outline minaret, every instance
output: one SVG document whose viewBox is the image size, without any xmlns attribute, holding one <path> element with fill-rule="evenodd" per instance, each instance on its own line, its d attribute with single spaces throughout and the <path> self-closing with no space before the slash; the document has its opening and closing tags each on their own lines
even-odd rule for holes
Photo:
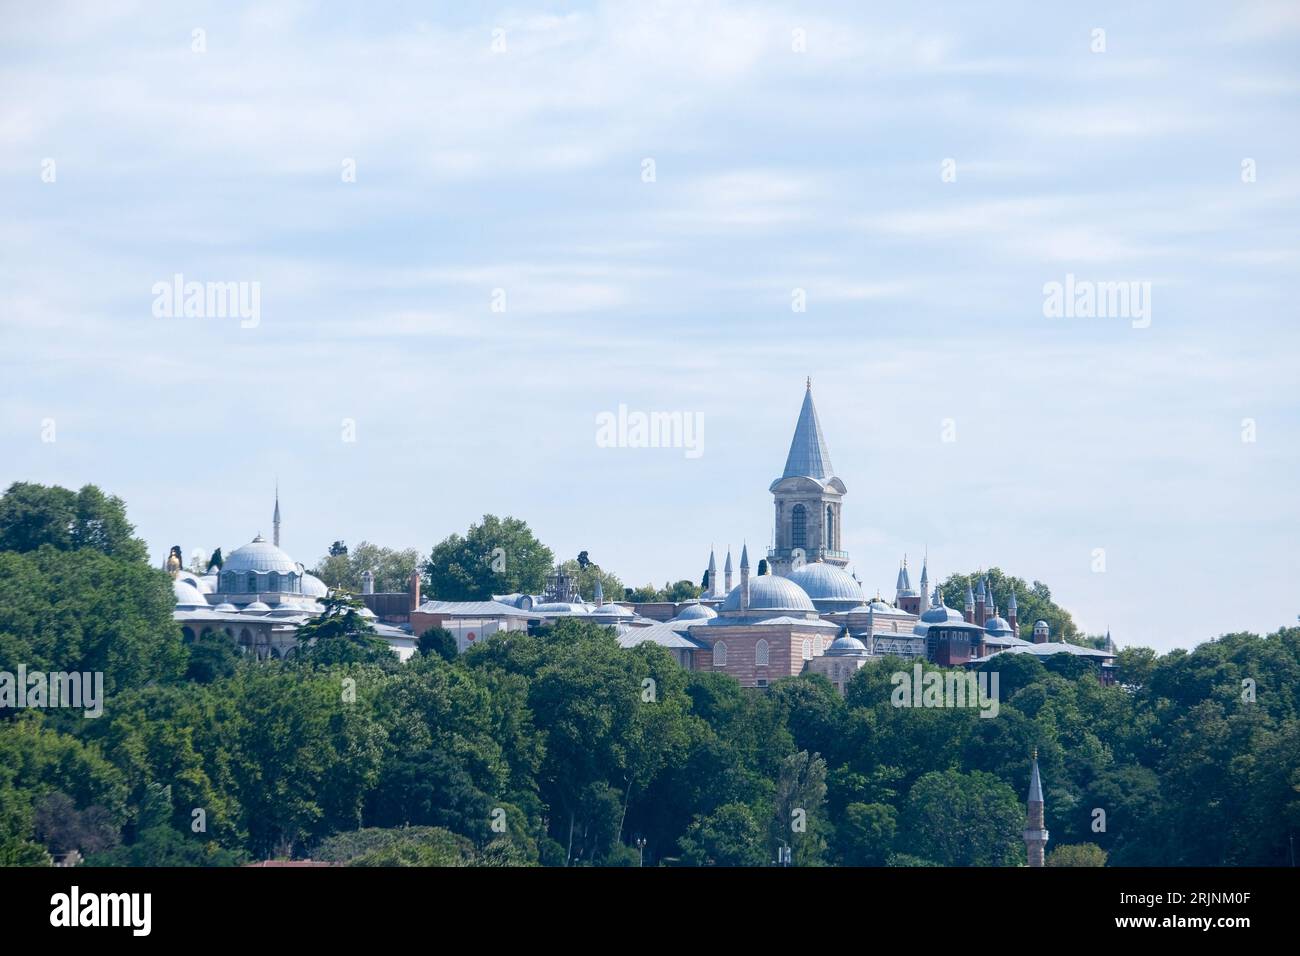
<svg viewBox="0 0 1300 956">
<path fill-rule="evenodd" d="M 975 593 L 975 616 L 974 623 L 983 628 L 986 621 L 985 609 L 986 603 L 986 591 L 984 578 L 980 577 Z"/>
<path fill-rule="evenodd" d="M 749 582 L 749 575 L 750 569 L 747 551 L 747 545 L 743 544 L 740 562 L 740 609 L 743 611 L 748 610 L 750 593 Z"/>
<path fill-rule="evenodd" d="M 273 544 L 278 548 L 280 544 L 281 516 L 278 498 L 278 481 L 276 487 L 275 500 L 275 504 L 273 516 Z"/>
<path fill-rule="evenodd" d="M 1007 610 L 1007 619 L 1012 631 L 1013 636 L 1018 637 L 1017 604 L 1014 585 L 1011 590 Z"/>
<path fill-rule="evenodd" d="M 930 594 L 928 574 L 928 555 L 923 558 L 923 565 L 919 584 L 920 598 L 917 611 L 918 615 L 922 614 L 929 606 Z"/>
<path fill-rule="evenodd" d="M 725 583 L 725 592 L 729 594 L 733 586 L 733 571 L 730 547 L 728 546 L 724 567 Z"/>
<path fill-rule="evenodd" d="M 971 586 L 968 580 L 968 585 L 964 607 L 964 616 L 967 623 L 974 623 L 975 619 L 976 607 L 974 594 Z"/>
<path fill-rule="evenodd" d="M 708 592 L 709 596 L 715 597 L 719 596 L 719 592 L 716 561 L 713 549 L 711 547 L 708 568 L 708 573 L 709 587 Z"/>
<path fill-rule="evenodd" d="M 597 578 L 594 587 L 594 596 L 597 607 L 603 606 L 604 602 L 603 587 L 600 578 Z"/>
<path fill-rule="evenodd" d="M 1027 851 L 1028 867 L 1044 867 L 1045 846 L 1049 838 L 1049 832 L 1045 829 L 1044 814 L 1044 804 L 1037 758 L 1037 748 L 1033 752 L 1031 776 L 1027 805 L 1027 823 L 1023 835 Z"/>
</svg>

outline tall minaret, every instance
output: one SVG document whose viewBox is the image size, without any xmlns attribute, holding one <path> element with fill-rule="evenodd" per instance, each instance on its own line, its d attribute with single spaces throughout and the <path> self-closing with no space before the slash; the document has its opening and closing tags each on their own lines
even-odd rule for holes
<svg viewBox="0 0 1300 956">
<path fill-rule="evenodd" d="M 974 623 L 982 628 L 986 624 L 986 591 L 984 578 L 981 575 L 975 593 L 975 618 Z"/>
<path fill-rule="evenodd" d="M 598 607 L 603 607 L 604 603 L 603 586 L 600 578 L 597 576 L 594 587 L 594 592 L 595 602 Z"/>
<path fill-rule="evenodd" d="M 920 584 L 919 588 L 921 599 L 918 605 L 918 615 L 928 609 L 931 595 L 928 584 L 928 554 L 923 559 L 923 565 L 920 580 Z"/>
<path fill-rule="evenodd" d="M 717 568 L 715 556 L 713 549 L 711 547 L 708 568 L 708 575 L 709 583 L 708 596 L 715 597 L 720 595 L 717 576 Z"/>
<path fill-rule="evenodd" d="M 964 607 L 964 616 L 967 623 L 974 623 L 976 610 L 975 599 L 972 587 L 968 580 L 968 585 Z"/>
<path fill-rule="evenodd" d="M 728 545 L 724 568 L 725 582 L 725 592 L 729 594 L 733 586 L 733 571 L 731 551 Z"/>
<path fill-rule="evenodd" d="M 1033 752 L 1031 778 L 1027 804 L 1027 823 L 1023 836 L 1027 851 L 1028 867 L 1044 867 L 1045 846 L 1049 838 L 1049 832 L 1045 829 L 1044 816 L 1044 804 L 1037 758 L 1037 747 Z"/>
<path fill-rule="evenodd" d="M 748 610 L 750 593 L 749 582 L 749 575 L 750 569 L 747 551 L 747 545 L 743 543 L 740 561 L 740 607 L 742 611 Z"/>
<path fill-rule="evenodd" d="M 1012 587 L 1007 608 L 1008 622 L 1011 628 L 1013 636 L 1018 637 L 1018 621 L 1017 616 L 1018 612 L 1016 596 L 1014 587 Z"/>
<path fill-rule="evenodd" d="M 275 498 L 275 506 L 273 516 L 273 544 L 278 548 L 280 545 L 280 539 L 281 519 L 280 508 L 278 498 L 278 482 L 277 480 Z"/>
</svg>

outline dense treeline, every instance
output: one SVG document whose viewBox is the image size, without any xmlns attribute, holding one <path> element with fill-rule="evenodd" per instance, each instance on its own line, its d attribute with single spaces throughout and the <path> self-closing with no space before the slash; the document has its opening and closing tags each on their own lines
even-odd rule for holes
<svg viewBox="0 0 1300 956">
<path fill-rule="evenodd" d="M 1108 865 L 1289 864 L 1291 834 L 1300 823 L 1300 629 L 1226 636 L 1189 652 L 1124 651 L 1125 687 L 1103 687 L 1073 658 L 997 660 L 1002 704 L 996 717 L 982 718 L 978 709 L 895 708 L 890 675 L 908 665 L 885 659 L 862 669 L 842 699 L 822 678 L 788 678 L 763 693 L 742 690 L 730 677 L 683 671 L 658 647 L 621 650 L 609 630 L 569 620 L 535 635 L 503 634 L 452 660 L 433 634 L 406 665 L 366 638 L 366 623 L 341 601 L 314 630 L 313 652 L 290 662 L 248 662 L 223 638 L 185 645 L 170 618 L 167 577 L 107 538 L 87 544 L 59 536 L 64 520 L 42 523 L 40 496 L 27 486 L 17 521 L 0 501 L 0 672 L 30 667 L 103 670 L 111 687 L 99 719 L 69 710 L 0 710 L 0 862 L 37 864 L 75 848 L 94 863 L 220 865 L 273 856 L 307 856 L 361 865 L 635 865 L 643 838 L 645 863 L 764 865 L 786 844 L 796 865 L 1019 865 L 1030 752 L 1038 748 L 1053 847 L 1068 846 L 1057 862 L 1107 861 Z M 121 506 L 90 494 L 91 510 Z"/>
</svg>

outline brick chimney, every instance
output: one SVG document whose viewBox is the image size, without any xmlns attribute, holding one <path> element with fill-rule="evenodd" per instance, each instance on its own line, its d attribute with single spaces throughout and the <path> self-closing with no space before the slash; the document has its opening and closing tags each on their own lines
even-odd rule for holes
<svg viewBox="0 0 1300 956">
<path fill-rule="evenodd" d="M 420 581 L 420 573 L 418 568 L 411 573 L 409 593 L 411 598 L 410 605 L 410 609 L 413 613 L 421 605 Z"/>
</svg>

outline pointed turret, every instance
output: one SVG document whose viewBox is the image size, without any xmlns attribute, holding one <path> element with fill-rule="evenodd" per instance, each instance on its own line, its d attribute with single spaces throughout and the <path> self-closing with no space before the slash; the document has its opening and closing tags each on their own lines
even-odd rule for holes
<svg viewBox="0 0 1300 956">
<path fill-rule="evenodd" d="M 715 597 L 719 596 L 719 585 L 715 555 L 711 547 L 708 568 L 708 591 L 709 595 Z"/>
<path fill-rule="evenodd" d="M 600 578 L 597 578 L 594 587 L 594 596 L 597 607 L 603 606 L 604 602 L 603 587 Z"/>
<path fill-rule="evenodd" d="M 1016 596 L 1014 587 L 1012 587 L 1010 593 L 1007 608 L 1007 619 L 1014 636 L 1018 637 L 1018 610 Z"/>
<path fill-rule="evenodd" d="M 926 607 L 930 594 L 928 572 L 928 554 L 923 560 L 923 565 L 920 580 L 919 590 L 922 598 L 921 607 L 923 611 Z"/>
<path fill-rule="evenodd" d="M 964 616 L 967 623 L 974 623 L 975 620 L 976 606 L 975 598 L 972 587 L 968 580 L 968 586 L 965 599 L 964 608 Z"/>
<path fill-rule="evenodd" d="M 730 548 L 728 545 L 724 568 L 725 581 L 724 588 L 724 593 L 730 593 L 733 585 L 732 579 L 733 575 L 732 559 Z"/>
<path fill-rule="evenodd" d="M 740 562 L 740 604 L 741 610 L 748 610 L 750 593 L 749 584 L 749 575 L 750 569 L 747 551 L 747 544 L 743 544 Z"/>
<path fill-rule="evenodd" d="M 1037 758 L 1037 749 L 1035 748 L 1032 758 L 1031 777 L 1027 805 L 1027 821 L 1023 836 L 1027 851 L 1027 860 L 1030 867 L 1044 867 L 1045 847 L 1050 835 L 1045 827 L 1044 802 Z"/>
</svg>

